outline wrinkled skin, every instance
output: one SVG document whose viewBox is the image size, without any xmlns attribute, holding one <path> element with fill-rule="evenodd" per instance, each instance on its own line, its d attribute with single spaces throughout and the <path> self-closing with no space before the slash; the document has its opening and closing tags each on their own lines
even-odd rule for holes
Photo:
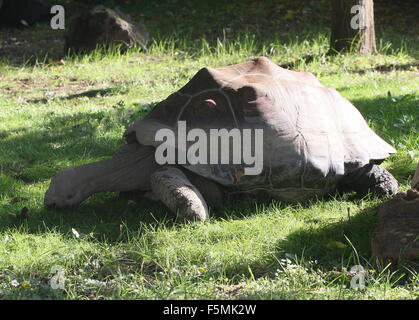
<svg viewBox="0 0 419 320">
<path fill-rule="evenodd" d="M 137 143 L 124 145 L 112 159 L 88 164 L 65 170 L 53 177 L 50 186 L 45 195 L 44 203 L 46 207 L 51 207 L 59 208 L 75 206 L 79 204 L 88 197 L 93 194 L 99 192 L 113 192 L 137 190 L 141 190 L 145 191 L 150 190 L 150 174 L 159 168 L 154 159 L 154 148 L 143 146 Z"/>
<path fill-rule="evenodd" d="M 345 190 L 353 190 L 363 194 L 371 191 L 380 195 L 394 194 L 397 190 L 397 181 L 384 169 L 377 165 L 396 151 L 372 131 L 356 108 L 334 90 L 324 87 L 311 73 L 290 71 L 279 67 L 265 58 L 259 58 L 241 64 L 217 69 L 202 68 L 184 87 L 161 102 L 143 119 L 138 121 L 128 128 L 124 136 L 127 143 L 113 159 L 67 170 L 54 177 L 45 199 L 45 205 L 60 207 L 77 204 L 93 193 L 105 191 L 153 190 L 151 181 L 159 181 L 160 188 L 156 197 L 181 215 L 193 207 L 200 208 L 195 219 L 202 220 L 205 215 L 197 203 L 202 196 L 205 201 L 219 204 L 226 195 L 251 195 L 255 197 L 268 197 L 287 202 L 296 202 L 331 193 L 343 186 Z M 176 165 L 161 177 L 161 166 L 156 163 L 153 157 L 155 149 L 163 142 L 156 141 L 155 136 L 159 129 L 170 129 L 176 133 L 178 121 L 186 121 L 187 130 L 198 128 L 208 133 L 212 129 L 263 129 L 263 169 L 259 175 L 243 175 L 247 166 L 242 162 L 235 164 L 191 164 Z M 221 152 L 231 151 L 231 145 L 225 145 Z M 186 189 L 179 186 L 179 181 L 191 187 Z M 252 155 L 256 153 L 256 146 L 251 144 Z M 169 201 L 171 197 L 182 199 L 177 202 Z M 195 190 L 196 196 L 189 196 L 191 190 Z M 189 203 L 191 207 L 185 208 L 185 203 Z"/>
<path fill-rule="evenodd" d="M 54 177 L 51 182 L 50 186 L 45 196 L 45 205 L 48 207 L 56 207 L 60 208 L 65 207 L 70 207 L 76 205 L 80 203 L 90 195 L 85 188 L 85 184 L 80 183 L 78 174 L 78 170 L 74 168 L 70 168 L 61 172 Z"/>
</svg>

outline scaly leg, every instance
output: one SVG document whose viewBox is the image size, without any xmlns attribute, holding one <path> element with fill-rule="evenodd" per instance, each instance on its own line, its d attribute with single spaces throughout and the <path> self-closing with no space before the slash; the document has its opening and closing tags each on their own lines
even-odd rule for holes
<svg viewBox="0 0 419 320">
<path fill-rule="evenodd" d="M 208 207 L 203 197 L 196 187 L 192 184 L 183 172 L 178 168 L 170 166 L 165 166 L 153 173 L 150 178 L 151 188 L 155 196 L 160 200 L 172 211 L 176 213 L 180 218 L 188 221 L 192 221 L 196 220 L 203 221 L 208 218 Z"/>
</svg>

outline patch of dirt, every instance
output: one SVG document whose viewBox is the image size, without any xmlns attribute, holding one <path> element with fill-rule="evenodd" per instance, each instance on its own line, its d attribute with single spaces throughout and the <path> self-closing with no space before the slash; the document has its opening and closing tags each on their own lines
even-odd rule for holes
<svg viewBox="0 0 419 320">
<path fill-rule="evenodd" d="M 245 284 L 236 284 L 238 285 L 224 286 L 220 285 L 215 288 L 219 290 L 219 297 L 223 299 L 226 299 L 237 298 L 241 297 L 241 290 L 242 292 L 244 288 L 245 290 Z"/>
<path fill-rule="evenodd" d="M 10 62 L 16 64 L 28 63 L 31 64 L 37 61 L 48 61 L 61 59 L 64 55 L 64 43 L 65 31 L 61 30 L 54 30 L 47 24 L 39 24 L 35 26 L 27 28 L 2 28 L 0 31 L 0 59 L 4 58 Z"/>
</svg>

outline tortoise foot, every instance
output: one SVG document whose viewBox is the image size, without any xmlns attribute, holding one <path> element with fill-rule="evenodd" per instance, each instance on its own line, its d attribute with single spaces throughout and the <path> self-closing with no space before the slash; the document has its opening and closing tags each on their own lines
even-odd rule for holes
<svg viewBox="0 0 419 320">
<path fill-rule="evenodd" d="M 196 187 L 192 184 L 182 171 L 174 167 L 167 166 L 155 172 L 151 175 L 151 187 L 154 195 L 160 200 L 172 211 L 176 213 L 181 220 L 188 221 L 205 221 L 208 217 L 208 207 L 203 197 Z"/>
</svg>

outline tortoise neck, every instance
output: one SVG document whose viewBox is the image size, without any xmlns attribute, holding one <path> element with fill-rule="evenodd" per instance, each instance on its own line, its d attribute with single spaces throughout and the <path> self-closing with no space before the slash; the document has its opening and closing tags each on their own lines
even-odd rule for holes
<svg viewBox="0 0 419 320">
<path fill-rule="evenodd" d="M 124 188 L 123 184 L 124 180 L 129 173 L 129 168 L 126 166 L 122 166 L 117 162 L 112 159 L 111 160 L 107 160 L 88 164 L 84 165 L 80 168 L 84 183 L 86 187 L 86 192 L 90 195 L 94 193 L 101 192 L 108 192 L 123 191 Z"/>
<path fill-rule="evenodd" d="M 113 159 L 87 164 L 79 167 L 86 195 L 90 195 L 99 192 L 115 192 L 137 190 L 149 190 L 150 186 L 149 175 L 158 167 L 154 160 L 154 154 L 151 154 L 145 157 L 137 157 L 129 154 L 123 157 L 111 158 Z"/>
</svg>

